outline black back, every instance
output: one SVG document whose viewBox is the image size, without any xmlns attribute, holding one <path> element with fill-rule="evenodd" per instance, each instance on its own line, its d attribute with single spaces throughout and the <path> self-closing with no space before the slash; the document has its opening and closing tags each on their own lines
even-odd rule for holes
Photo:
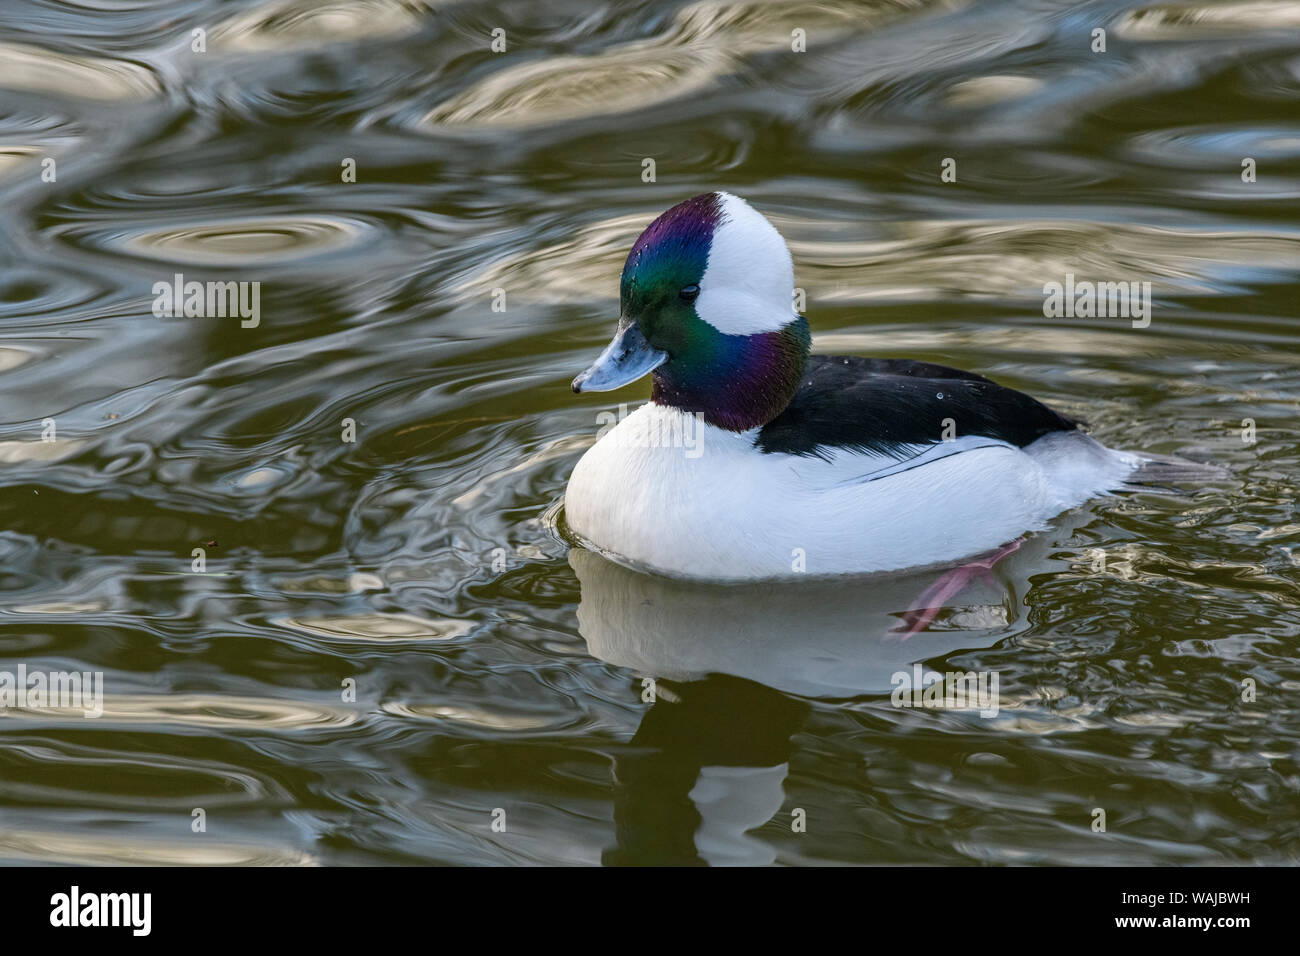
<svg viewBox="0 0 1300 956">
<path fill-rule="evenodd" d="M 828 449 L 843 448 L 907 458 L 910 452 L 899 446 L 936 443 L 944 438 L 944 419 L 952 419 L 954 436 L 982 435 L 1022 447 L 1053 431 L 1074 430 L 1084 423 L 1060 414 L 1027 395 L 999 385 L 979 375 L 942 366 L 910 360 L 811 355 L 800 388 L 785 411 L 761 428 L 755 444 L 763 452 L 825 457 Z"/>
</svg>

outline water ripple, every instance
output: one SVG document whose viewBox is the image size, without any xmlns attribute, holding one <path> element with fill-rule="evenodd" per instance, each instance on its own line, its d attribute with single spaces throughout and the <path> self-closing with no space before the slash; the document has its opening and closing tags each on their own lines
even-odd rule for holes
<svg viewBox="0 0 1300 956">
<path fill-rule="evenodd" d="M 162 91 L 160 81 L 152 71 L 142 65 L 119 59 L 70 54 L 34 46 L 9 42 L 0 42 L 0 87 L 64 96 L 83 98 L 104 102 L 141 100 L 159 96 Z"/>
<path fill-rule="evenodd" d="M 166 695 L 103 695 L 102 716 L 94 718 L 96 724 L 142 723 L 163 726 L 169 725 L 202 727 L 217 730 L 310 730 L 347 726 L 359 719 L 356 711 L 340 706 L 335 707 L 276 699 L 214 695 L 173 693 Z M 11 707 L 0 710 L 0 716 L 42 722 L 73 721 L 84 724 L 88 720 L 83 708 L 79 707 Z M 63 610 L 55 613 L 73 613 Z"/>
<path fill-rule="evenodd" d="M 100 245 L 106 244 L 109 236 L 130 254 L 176 263 L 202 265 L 252 265 L 283 262 L 336 251 L 359 243 L 371 227 L 358 220 L 297 216 L 292 217 L 258 218 L 231 221 L 189 224 L 178 227 L 145 231 L 123 236 L 105 231 L 68 230 L 69 235 Z"/>
<path fill-rule="evenodd" d="M 113 837 L 101 834 L 74 834 L 35 830 L 0 830 L 0 859 L 84 866 L 290 866 L 317 865 L 319 861 L 313 855 L 292 849 L 258 844 L 185 840 L 169 841 L 145 838 Z"/>
</svg>

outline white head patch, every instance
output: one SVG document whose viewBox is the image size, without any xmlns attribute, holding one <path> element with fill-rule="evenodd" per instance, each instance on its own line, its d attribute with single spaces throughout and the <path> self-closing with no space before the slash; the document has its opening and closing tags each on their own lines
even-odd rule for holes
<svg viewBox="0 0 1300 956">
<path fill-rule="evenodd" d="M 696 305 L 697 315 L 725 334 L 748 335 L 779 330 L 795 318 L 792 302 L 794 280 L 792 258 L 781 236 L 768 220 L 739 197 L 722 192 L 722 222 L 714 231 Z"/>
</svg>

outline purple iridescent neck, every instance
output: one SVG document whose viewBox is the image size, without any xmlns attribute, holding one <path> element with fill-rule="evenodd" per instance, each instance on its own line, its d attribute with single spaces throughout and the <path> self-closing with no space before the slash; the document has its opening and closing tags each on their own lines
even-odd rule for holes
<svg viewBox="0 0 1300 956">
<path fill-rule="evenodd" d="M 691 330 L 691 345 L 653 373 L 652 399 L 655 403 L 702 415 L 706 423 L 735 432 L 762 426 L 780 414 L 793 398 L 802 378 L 810 346 L 810 333 L 806 320 L 796 316 L 780 330 L 749 335 L 726 335 L 702 320 Z"/>
</svg>

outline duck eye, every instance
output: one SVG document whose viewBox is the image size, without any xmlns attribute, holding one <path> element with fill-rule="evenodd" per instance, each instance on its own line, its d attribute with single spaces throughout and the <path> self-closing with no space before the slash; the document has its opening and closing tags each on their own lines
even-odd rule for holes
<svg viewBox="0 0 1300 956">
<path fill-rule="evenodd" d="M 681 299 L 687 302 L 692 302 L 697 298 L 700 292 L 699 286 L 695 284 L 691 284 L 681 289 L 679 294 Z"/>
</svg>

